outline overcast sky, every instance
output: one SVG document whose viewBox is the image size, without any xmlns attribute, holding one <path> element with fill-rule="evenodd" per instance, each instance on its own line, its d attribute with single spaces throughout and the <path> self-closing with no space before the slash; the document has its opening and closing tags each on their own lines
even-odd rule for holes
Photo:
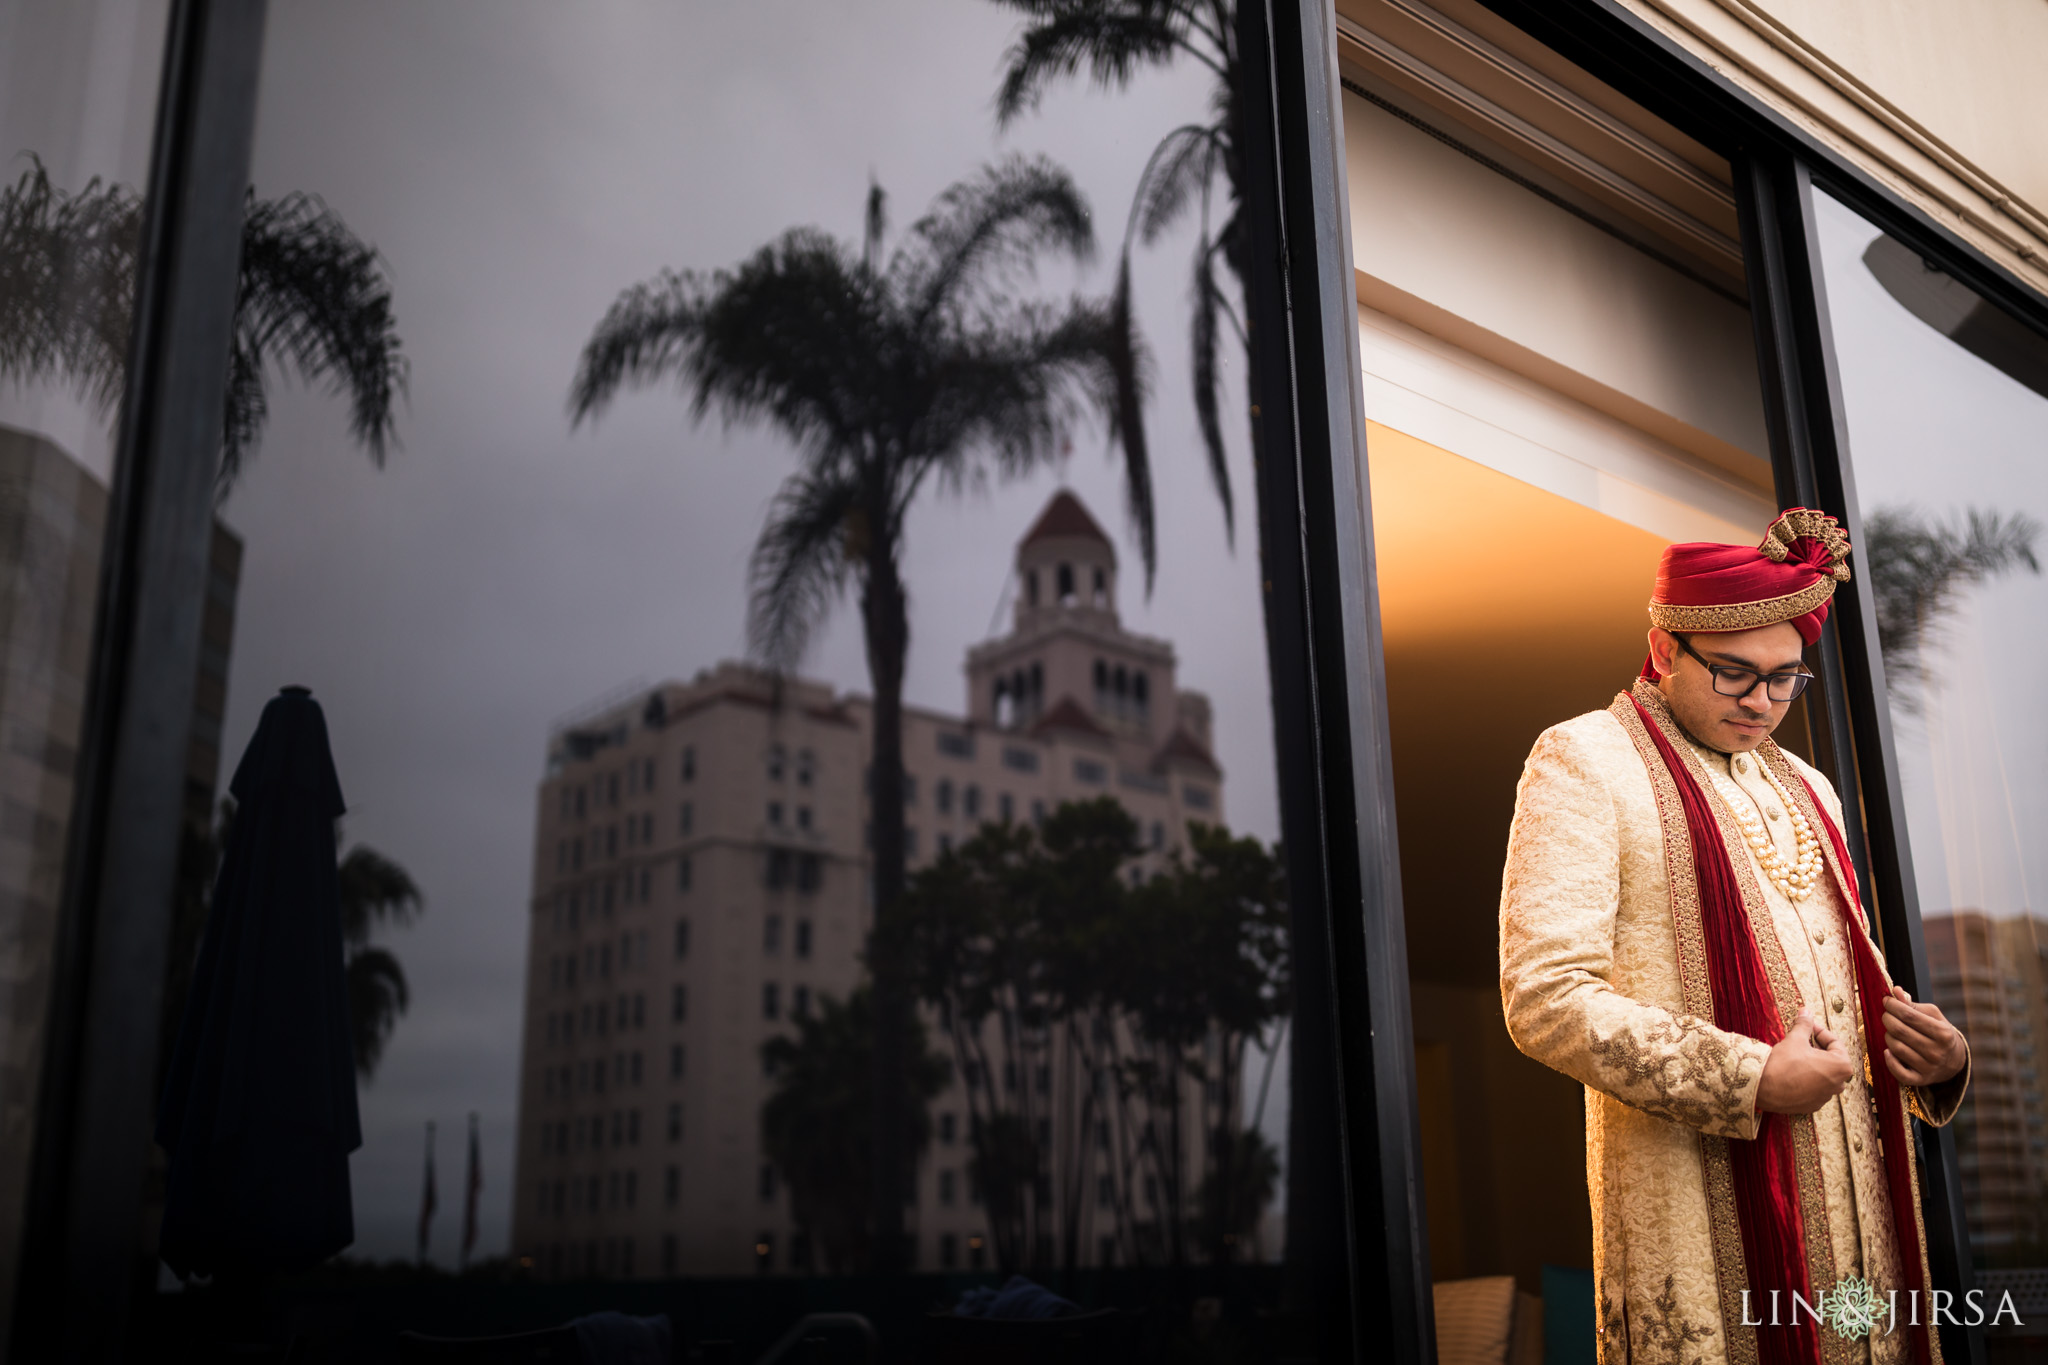
<svg viewBox="0 0 2048 1365">
<path fill-rule="evenodd" d="M 354 1161 L 359 1254 L 410 1254 L 425 1120 L 441 1124 L 439 1257 L 452 1257 L 459 1221 L 460 1133 L 467 1110 L 482 1114 L 486 1187 L 483 1251 L 505 1247 L 534 796 L 553 719 L 625 683 L 681 677 L 743 652 L 744 562 L 768 501 L 794 459 L 774 433 L 691 428 L 684 404 L 666 389 L 628 396 L 594 429 L 568 430 L 563 401 L 581 344 L 618 291 L 667 267 L 722 267 L 798 223 L 856 239 L 869 175 L 881 181 L 901 230 L 947 185 L 1008 150 L 1049 153 L 1072 171 L 1095 205 L 1103 256 L 1090 271 L 1048 270 L 1045 290 L 1106 292 L 1133 182 L 1159 136 L 1204 112 L 1206 85 L 1194 71 L 1144 78 L 1124 97 L 1064 88 L 1034 117 L 998 137 L 989 104 L 1012 19 L 979 3 L 744 4 L 285 3 L 272 7 L 253 176 L 259 193 L 315 191 L 386 258 L 413 380 L 398 452 L 381 472 L 348 443 L 340 402 L 279 386 L 262 451 L 225 511 L 246 542 L 227 732 L 230 765 L 277 686 L 304 682 L 326 708 L 349 812 L 346 833 L 405 864 L 427 893 L 425 919 L 392 937 L 415 998 L 364 1101 L 365 1145 Z M 1151 419 L 1162 530 L 1158 590 L 1144 602 L 1116 475 L 1100 432 L 1083 433 L 1063 474 L 1119 538 L 1126 624 L 1176 644 L 1183 684 L 1211 694 L 1231 824 L 1272 839 L 1277 833 L 1252 541 L 1230 547 L 1194 441 L 1184 343 L 1188 237 L 1142 258 L 1138 304 L 1159 359 Z M 911 701 L 959 711 L 964 650 L 991 631 L 1015 541 L 1060 480 L 1050 472 L 959 501 L 928 497 L 910 519 Z M 857 623 L 843 612 L 817 643 L 806 671 L 848 689 L 867 690 Z M 1242 423 L 1229 421 L 1242 517 L 1250 530 Z"/>
</svg>

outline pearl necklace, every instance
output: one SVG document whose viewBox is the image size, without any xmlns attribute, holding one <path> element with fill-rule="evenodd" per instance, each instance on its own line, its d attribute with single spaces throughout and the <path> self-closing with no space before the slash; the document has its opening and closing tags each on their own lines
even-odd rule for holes
<svg viewBox="0 0 2048 1365">
<path fill-rule="evenodd" d="M 1759 762 L 1758 767 L 1792 821 L 1796 843 L 1796 858 L 1789 863 L 1777 848 L 1747 792 L 1713 768 L 1708 769 L 1737 822 L 1740 831 L 1766 876 L 1791 900 L 1798 903 L 1810 897 L 1821 876 L 1821 859 L 1818 836 L 1770 769 Z"/>
</svg>

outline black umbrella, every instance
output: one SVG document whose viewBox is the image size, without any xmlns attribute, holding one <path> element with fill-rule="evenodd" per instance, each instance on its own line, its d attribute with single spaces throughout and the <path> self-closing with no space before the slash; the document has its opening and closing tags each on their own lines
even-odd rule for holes
<svg viewBox="0 0 2048 1365">
<path fill-rule="evenodd" d="M 190 992 L 159 1108 L 156 1138 L 169 1155 L 169 1180 L 160 1242 L 162 1259 L 181 1276 L 305 1268 L 331 1257 L 354 1239 L 347 1155 L 361 1144 L 346 992 L 336 868 L 335 822 L 344 808 L 321 709 L 304 687 L 287 687 L 269 702 L 229 787 L 236 803 Z"/>
</svg>

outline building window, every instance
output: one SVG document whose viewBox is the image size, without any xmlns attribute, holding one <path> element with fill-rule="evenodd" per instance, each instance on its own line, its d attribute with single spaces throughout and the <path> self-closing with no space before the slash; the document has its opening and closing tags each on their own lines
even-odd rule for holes
<svg viewBox="0 0 2048 1365">
<path fill-rule="evenodd" d="M 1001 822 L 1008 823 L 1014 819 L 1014 800 L 1010 793 L 1002 793 L 998 799 L 998 817 Z"/>
<path fill-rule="evenodd" d="M 680 1103 L 673 1103 L 668 1107 L 667 1120 L 667 1140 L 672 1143 L 680 1142 L 682 1134 L 682 1107 Z"/>
<path fill-rule="evenodd" d="M 805 787 L 812 786 L 815 769 L 815 757 L 812 751 L 807 748 L 799 751 L 796 763 L 796 777 L 799 785 Z"/>
<path fill-rule="evenodd" d="M 645 1027 L 645 993 L 636 992 L 633 998 L 632 1019 L 633 1027 L 637 1029 Z"/>
<path fill-rule="evenodd" d="M 780 999 L 778 983 L 763 983 L 762 992 L 762 1015 L 765 1020 L 777 1020 L 780 1016 Z"/>
<path fill-rule="evenodd" d="M 808 1017 L 810 999 L 808 987 L 803 985 L 792 986 L 791 999 L 791 1017 L 795 1019 L 803 1019 Z"/>
<path fill-rule="evenodd" d="M 687 746 L 682 750 L 681 761 L 681 779 L 685 782 L 693 781 L 696 773 L 696 765 L 694 748 Z"/>
<path fill-rule="evenodd" d="M 681 1043 L 671 1044 L 670 1052 L 669 1073 L 672 1079 L 681 1079 L 684 1073 L 684 1048 Z"/>
<path fill-rule="evenodd" d="M 936 811 L 943 815 L 952 813 L 954 790 L 951 779 L 940 779 L 934 786 L 934 802 Z"/>
<path fill-rule="evenodd" d="M 812 827 L 812 809 L 807 806 L 799 806 L 796 811 L 796 823 L 799 830 L 809 831 Z"/>
<path fill-rule="evenodd" d="M 629 1082 L 636 1086 L 642 1082 L 642 1054 L 637 1050 L 630 1054 L 629 1063 Z"/>
<path fill-rule="evenodd" d="M 579 819 L 584 818 L 586 811 L 585 790 L 579 786 L 574 793 L 574 816 Z"/>
<path fill-rule="evenodd" d="M 956 1173 L 950 1169 L 945 1169 L 938 1172 L 938 1200 L 943 1207 L 951 1207 L 955 1201 Z"/>
<path fill-rule="evenodd" d="M 687 1011 L 687 1000 L 686 985 L 677 982 L 672 988 L 672 1022 L 681 1022 L 685 1020 Z"/>
<path fill-rule="evenodd" d="M 1107 783 L 1108 773 L 1105 764 L 1089 759 L 1078 758 L 1074 760 L 1073 771 L 1075 779 L 1079 782 L 1092 785 L 1101 785 Z"/>
<path fill-rule="evenodd" d="M 693 863 L 691 858 L 686 855 L 678 859 L 678 892 L 687 893 L 692 889 L 693 875 Z"/>
<path fill-rule="evenodd" d="M 1043 824 L 1046 817 L 1046 807 L 1042 800 L 1034 799 L 1031 804 L 1031 819 L 1034 824 Z"/>
<path fill-rule="evenodd" d="M 1151 846 L 1155 851 L 1163 850 L 1165 843 L 1165 831 L 1162 823 L 1156 821 L 1151 824 L 1150 839 Z"/>
<path fill-rule="evenodd" d="M 970 759 L 973 755 L 973 740 L 971 734 L 964 732 L 941 730 L 936 733 L 936 743 L 939 753 L 955 758 Z"/>
<path fill-rule="evenodd" d="M 686 838 L 692 833 L 694 824 L 694 811 L 692 802 L 685 802 L 681 804 L 679 815 L 679 824 L 680 834 Z"/>
<path fill-rule="evenodd" d="M 673 1165 L 666 1167 L 664 1182 L 664 1205 L 672 1209 L 678 1205 L 680 1193 L 680 1167 Z M 672 1261 L 674 1237 L 667 1238 L 668 1249 L 665 1253 L 665 1259 Z"/>
<path fill-rule="evenodd" d="M 686 918 L 680 918 L 675 922 L 674 941 L 674 955 L 679 960 L 688 957 L 690 941 L 690 921 Z"/>
<path fill-rule="evenodd" d="M 808 919 L 798 919 L 794 925 L 794 937 L 793 948 L 795 957 L 801 960 L 809 958 L 811 954 L 812 938 L 812 922 Z"/>
<path fill-rule="evenodd" d="M 770 747 L 767 762 L 767 773 L 769 780 L 779 782 L 783 780 L 785 775 L 786 757 L 783 745 L 775 744 Z"/>
<path fill-rule="evenodd" d="M 970 783 L 965 786 L 962 793 L 962 804 L 963 814 L 969 819 L 978 818 L 980 810 L 980 791 L 977 785 Z"/>
<path fill-rule="evenodd" d="M 1184 785 L 1182 793 L 1184 802 L 1189 808 L 1206 811 L 1212 807 L 1212 796 L 1208 789 L 1191 785 Z"/>
<path fill-rule="evenodd" d="M 1039 755 L 1036 750 L 1016 745 L 1005 745 L 1002 755 L 1003 765 L 1012 770 L 1024 773 L 1035 773 L 1039 770 L 1040 762 Z"/>
<path fill-rule="evenodd" d="M 772 890 L 779 890 L 789 886 L 793 878 L 794 860 L 788 850 L 774 849 L 767 854 L 765 881 L 768 888 Z"/>
<path fill-rule="evenodd" d="M 767 803 L 767 821 L 770 826 L 779 828 L 783 824 L 784 816 L 783 804 L 778 801 Z"/>
<path fill-rule="evenodd" d="M 640 1138 L 640 1111 L 636 1109 L 629 1112 L 627 1118 L 627 1141 L 629 1146 L 637 1146 Z"/>
<path fill-rule="evenodd" d="M 816 854 L 804 854 L 799 856 L 796 862 L 796 887 L 800 893 L 815 893 L 822 885 L 822 858 Z"/>
<path fill-rule="evenodd" d="M 763 950 L 765 954 L 773 955 L 781 951 L 782 919 L 780 915 L 770 914 L 763 921 Z"/>
<path fill-rule="evenodd" d="M 759 1169 L 758 1182 L 758 1198 L 764 1204 L 770 1204 L 775 1201 L 777 1193 L 777 1181 L 774 1166 L 764 1163 Z"/>
<path fill-rule="evenodd" d="M 956 1116 L 950 1112 L 939 1115 L 939 1139 L 942 1145 L 951 1145 L 956 1141 L 957 1133 L 957 1123 Z"/>
</svg>

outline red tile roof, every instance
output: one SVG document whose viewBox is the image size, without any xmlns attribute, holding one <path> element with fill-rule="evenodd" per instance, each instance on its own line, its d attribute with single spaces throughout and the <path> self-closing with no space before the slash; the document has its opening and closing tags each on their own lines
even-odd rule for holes
<svg viewBox="0 0 2048 1365">
<path fill-rule="evenodd" d="M 1056 493 L 1020 543 L 1027 546 L 1041 539 L 1056 537 L 1087 538 L 1110 544 L 1109 538 L 1078 498 L 1065 489 Z"/>
</svg>

